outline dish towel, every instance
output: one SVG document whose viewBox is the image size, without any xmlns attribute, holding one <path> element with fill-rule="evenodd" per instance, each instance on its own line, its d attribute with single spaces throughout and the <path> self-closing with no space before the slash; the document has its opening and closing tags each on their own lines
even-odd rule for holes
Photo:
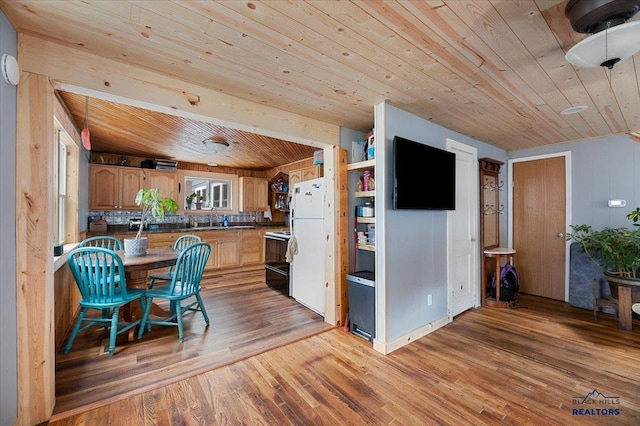
<svg viewBox="0 0 640 426">
<path fill-rule="evenodd" d="M 287 250 L 286 253 L 285 258 L 288 263 L 291 263 L 293 260 L 294 254 L 295 256 L 298 252 L 298 247 L 296 238 L 292 235 L 289 239 L 287 246 Z"/>
</svg>

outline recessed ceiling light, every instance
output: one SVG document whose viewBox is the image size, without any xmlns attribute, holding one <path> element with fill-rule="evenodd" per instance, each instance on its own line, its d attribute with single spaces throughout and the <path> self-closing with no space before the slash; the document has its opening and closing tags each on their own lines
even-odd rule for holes
<svg viewBox="0 0 640 426">
<path fill-rule="evenodd" d="M 207 163 L 208 166 L 210 166 L 214 167 L 218 165 L 217 163 Z"/>
<path fill-rule="evenodd" d="M 565 109 L 560 112 L 563 115 L 569 115 L 584 112 L 587 108 L 587 106 L 581 105 L 577 106 L 570 107 Z"/>
</svg>

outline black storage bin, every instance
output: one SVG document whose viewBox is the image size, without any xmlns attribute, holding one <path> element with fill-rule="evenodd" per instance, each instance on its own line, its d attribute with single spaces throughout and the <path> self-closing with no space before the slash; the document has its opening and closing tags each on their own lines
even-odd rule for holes
<svg viewBox="0 0 640 426">
<path fill-rule="evenodd" d="M 375 336 L 375 282 L 374 273 L 369 271 L 359 271 L 347 275 L 349 302 L 349 325 L 351 333 L 367 340 L 372 341 Z"/>
</svg>

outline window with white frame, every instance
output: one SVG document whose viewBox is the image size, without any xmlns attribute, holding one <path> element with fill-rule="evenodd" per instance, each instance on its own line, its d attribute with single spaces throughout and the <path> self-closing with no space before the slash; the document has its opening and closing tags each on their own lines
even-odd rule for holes
<svg viewBox="0 0 640 426">
<path fill-rule="evenodd" d="M 54 121 L 54 141 L 55 148 L 53 161 L 54 169 L 53 190 L 56 194 L 55 211 L 55 222 L 53 240 L 55 244 L 63 244 L 76 242 L 79 236 L 78 225 L 78 182 L 79 160 L 79 146 L 65 130 L 56 117 Z"/>
<path fill-rule="evenodd" d="M 67 166 L 66 162 L 67 158 L 67 148 L 61 137 L 62 130 L 56 132 L 58 141 L 57 172 L 57 224 L 57 235 L 55 235 L 55 241 L 60 244 L 64 243 L 66 232 L 65 233 L 66 219 L 66 205 L 67 183 Z"/>
</svg>

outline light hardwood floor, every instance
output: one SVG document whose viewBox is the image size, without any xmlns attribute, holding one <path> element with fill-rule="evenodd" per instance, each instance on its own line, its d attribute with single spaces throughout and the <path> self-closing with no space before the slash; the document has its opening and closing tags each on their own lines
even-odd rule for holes
<svg viewBox="0 0 640 426">
<path fill-rule="evenodd" d="M 264 268 L 253 272 L 218 276 L 203 281 L 202 295 L 211 323 L 207 328 L 201 312 L 192 312 L 184 315 L 185 337 L 183 344 L 179 341 L 177 327 L 153 326 L 152 331 L 144 334 L 140 340 L 128 342 L 125 334 L 118 336 L 115 355 L 100 354 L 101 342 L 108 337 L 104 330 L 96 327 L 78 335 L 69 354 L 58 353 L 56 359 L 56 401 L 53 418 L 64 416 L 125 398 L 243 359 L 331 328 L 322 317 L 266 286 L 264 279 Z"/>
<path fill-rule="evenodd" d="M 619 331 L 615 317 L 601 314 L 594 322 L 591 311 L 571 307 L 567 304 L 542 298 L 521 296 L 525 309 L 482 308 L 461 314 L 450 324 L 386 356 L 376 353 L 368 342 L 335 328 L 216 369 L 55 422 L 59 425 L 155 424 L 164 425 L 205 425 L 228 424 L 266 425 L 295 424 L 399 424 L 409 425 L 442 424 L 458 425 L 501 424 L 560 425 L 604 424 L 640 425 L 640 322 L 634 321 L 634 331 Z M 572 410 L 619 410 L 619 415 L 575 415 Z M 576 403 L 595 390 L 615 399 L 593 398 L 590 405 Z"/>
</svg>

